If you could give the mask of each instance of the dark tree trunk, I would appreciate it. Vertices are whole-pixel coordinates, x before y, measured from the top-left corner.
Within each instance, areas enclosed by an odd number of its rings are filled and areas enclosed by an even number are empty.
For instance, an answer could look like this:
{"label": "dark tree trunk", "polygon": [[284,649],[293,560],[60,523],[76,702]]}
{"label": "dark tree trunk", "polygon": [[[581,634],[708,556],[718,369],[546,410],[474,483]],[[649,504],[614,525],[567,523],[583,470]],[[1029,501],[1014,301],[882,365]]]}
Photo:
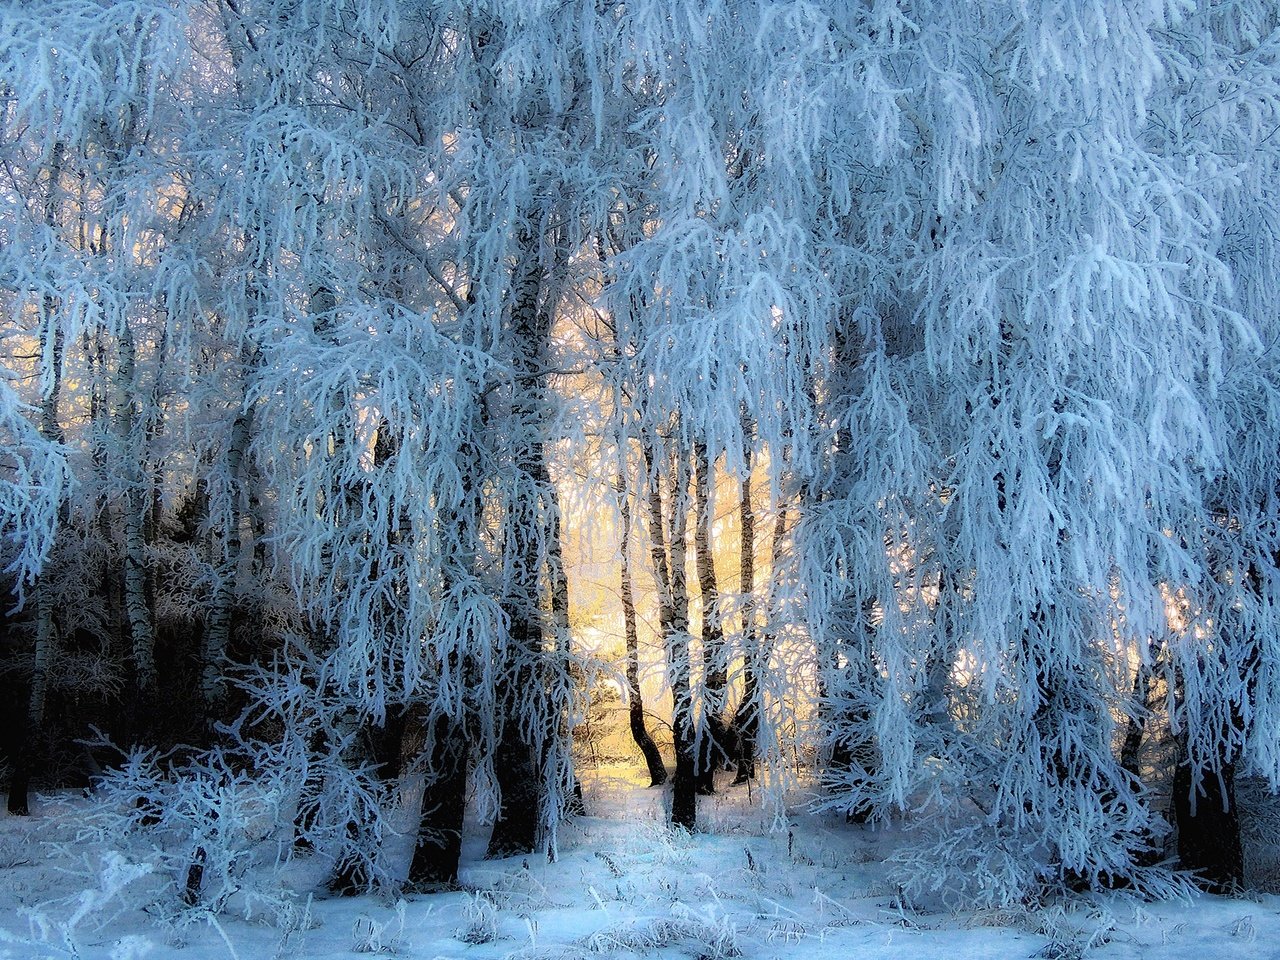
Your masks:
{"label": "dark tree trunk", "polygon": [[37,765],[45,736],[44,720],[49,686],[49,664],[56,639],[55,613],[47,583],[39,582],[36,586],[36,604],[37,636],[27,706],[14,754],[7,799],[7,811],[14,816],[29,816],[30,781]]}
{"label": "dark tree trunk", "polygon": [[670,535],[666,537],[660,485],[652,444],[645,444],[645,459],[649,482],[648,502],[652,557],[658,591],[660,630],[666,642],[669,677],[673,695],[673,736],[676,760],[672,789],[672,824],[693,832],[697,824],[697,794],[695,741],[692,719],[690,657],[688,638],[688,596],[686,582],[687,463],[684,454],[677,455],[672,473]]}
{"label": "dark tree trunk", "polygon": [[[210,725],[223,717],[227,696],[227,687],[223,672],[223,662],[230,648],[236,599],[237,578],[242,550],[241,527],[241,499],[244,486],[245,461],[253,433],[253,406],[243,406],[233,421],[228,448],[225,454],[224,467],[229,487],[225,539],[210,537],[210,561],[217,571],[208,623],[202,635],[200,687],[206,723]],[[255,353],[242,347],[241,356],[242,376],[246,378]]]}
{"label": "dark tree trunk", "polygon": [[[543,795],[543,765],[533,738],[521,725],[522,702],[541,681],[535,666],[541,654],[542,633],[536,610],[536,588],[531,585],[523,596],[515,596],[507,607],[509,622],[509,648],[505,674],[498,691],[502,725],[493,760],[493,768],[499,794],[499,808],[486,853],[487,859],[530,853],[536,848]],[[517,565],[536,555],[536,543],[523,552]],[[531,584],[536,581],[536,574],[527,570],[526,580]]]}
{"label": "dark tree trunk", "polygon": [[[865,738],[855,743],[841,741],[833,751],[832,764],[840,768],[858,770],[863,780],[869,780],[874,776],[878,766],[878,750],[874,741],[870,738]],[[874,808],[866,802],[853,807],[846,811],[846,822],[852,824],[863,824],[869,822]],[[870,723],[870,712],[862,708],[850,712],[846,722],[864,727]]]}
{"label": "dark tree trunk", "polygon": [[[417,889],[448,889],[457,887],[465,806],[469,746],[464,723],[441,714],[432,721],[425,754],[426,777],[421,806],[421,818],[408,878],[410,884]],[[405,740],[414,739],[410,733]]]}
{"label": "dark tree trunk", "polygon": [[744,784],[754,778],[760,714],[758,675],[759,641],[755,621],[755,516],[752,500],[752,476],[753,454],[751,421],[744,416],[744,470],[740,495],[740,590],[742,598],[743,691],[733,718],[736,770],[734,785]]}
{"label": "dark tree trunk", "polygon": [[759,691],[757,675],[753,664],[744,664],[742,698],[735,712],[733,721],[736,743],[736,773],[733,784],[738,785],[744,784],[755,778],[756,772],[755,767],[759,725]]}
{"label": "dark tree trunk", "polygon": [[373,881],[368,865],[363,858],[351,852],[360,849],[363,844],[361,825],[354,820],[346,824],[344,842],[345,852],[341,855],[325,885],[328,891],[338,896],[356,896],[369,892]]}
{"label": "dark tree trunk", "polygon": [[[345,827],[345,849],[341,851],[326,886],[332,893],[342,896],[360,895],[369,891],[375,879],[366,855],[373,845],[366,837],[367,826],[353,819]],[[389,781],[399,777],[401,765],[401,745],[406,722],[406,711],[402,708],[395,708],[381,725],[369,724],[363,729],[362,748],[368,761],[373,764],[380,780]]]}
{"label": "dark tree trunk", "polygon": [[700,741],[696,776],[698,793],[709,795],[714,792],[715,771],[726,766],[734,752],[730,742],[730,729],[724,718],[727,683],[727,665],[719,598],[720,593],[714,563],[712,531],[712,466],[704,443],[696,443],[693,450],[695,505],[695,563],[702,606],[700,635],[703,665],[703,735]]}
{"label": "dark tree trunk", "polygon": [[[539,481],[545,489],[552,508],[548,523],[547,574],[550,588],[551,640],[553,653],[563,654],[559,661],[566,663],[572,662],[572,633],[569,623],[569,592],[563,557],[561,511],[558,495],[551,479],[545,451],[540,450],[537,464]],[[569,818],[587,815],[581,783],[573,766],[572,745],[572,733],[564,704],[553,704],[558,713],[553,721],[554,727],[543,753],[564,750],[569,764],[568,777],[568,794],[563,801],[563,815]],[[545,756],[541,766],[544,771],[555,769],[549,758]],[[555,842],[549,846],[549,855],[555,857]]]}
{"label": "dark tree trunk", "polygon": [[494,772],[500,794],[500,805],[485,856],[491,859],[531,853],[536,848],[541,798],[541,775],[535,749],[519,728],[515,709],[508,709],[505,724],[494,755]]}
{"label": "dark tree trunk", "polygon": [[31,771],[33,766],[32,749],[32,737],[29,731],[23,737],[23,743],[16,756],[10,779],[7,801],[7,810],[12,816],[29,816],[29,792]]}
{"label": "dark tree trunk", "polygon": [[660,753],[646,727],[644,705],[639,678],[638,627],[629,557],[630,545],[631,517],[630,501],[620,472],[616,487],[621,515],[621,600],[624,617],[624,630],[626,650],[626,676],[628,685],[630,730],[634,741],[644,757],[653,787],[665,783],[668,775]]}
{"label": "dark tree trunk", "polygon": [[1211,774],[1204,777],[1198,791],[1193,792],[1191,766],[1183,758],[1175,772],[1173,790],[1174,815],[1178,834],[1177,848],[1182,867],[1195,872],[1206,890],[1220,894],[1232,893],[1241,887],[1243,880],[1243,859],[1234,793],[1234,765],[1225,764],[1220,778]]}
{"label": "dark tree trunk", "polygon": [[[1196,873],[1203,887],[1211,893],[1226,894],[1238,891],[1244,883],[1244,861],[1234,783],[1238,753],[1226,744],[1246,728],[1242,707],[1254,705],[1260,652],[1255,640],[1243,632],[1242,625],[1229,615],[1218,624],[1225,636],[1236,634],[1235,641],[1249,645],[1244,664],[1245,693],[1242,705],[1232,705],[1231,728],[1219,732],[1218,772],[1204,768],[1197,779],[1185,731],[1178,739],[1178,764],[1174,775],[1172,805],[1177,834],[1178,855],[1183,867]],[[1261,599],[1261,581],[1256,567],[1249,565],[1244,583]],[[1175,682],[1175,692],[1179,701],[1185,702],[1185,682],[1180,673]]]}
{"label": "dark tree trunk", "polygon": [[[315,802],[322,792],[324,786],[322,777],[313,766],[309,771],[301,787],[297,809],[294,819],[294,839],[293,843],[295,850],[311,850],[314,845],[312,836],[316,826],[317,812]],[[318,756],[325,747],[327,738],[323,731],[317,731],[311,736],[307,745],[307,752],[312,756]]]}
{"label": "dark tree trunk", "polygon": [[[543,546],[558,535],[558,529],[538,526],[536,521],[525,519],[514,525],[504,549],[507,574],[504,604],[509,623],[509,652],[498,707],[503,712],[501,736],[495,750],[494,769],[501,800],[486,856],[493,858],[533,852],[536,845],[543,804],[545,766],[532,736],[521,728],[522,704],[540,682],[543,655],[542,614]],[[554,490],[550,484],[541,426],[547,415],[542,379],[549,343],[553,309],[542,303],[546,276],[540,257],[540,237],[527,225],[540,219],[530,214],[516,229],[516,260],[510,280],[508,330],[513,348],[512,364],[519,374],[510,381],[508,421],[497,425],[516,441],[510,454],[515,472],[528,480],[535,496],[545,499],[545,515],[555,516]],[[559,723],[558,718],[547,718],[548,723]],[[553,580],[557,571],[546,571]]]}
{"label": "dark tree trunk", "polygon": [[938,578],[938,595],[933,617],[935,639],[926,657],[926,693],[922,721],[933,727],[936,735],[949,736],[951,732],[951,674],[956,656],[959,609],[962,600],[961,593],[955,586],[953,573],[945,567],[945,561]]}
{"label": "dark tree trunk", "polygon": [[[863,782],[870,782],[876,775],[880,765],[880,753],[878,743],[872,734],[864,732],[855,739],[845,740],[838,743],[833,751],[832,765],[855,772]],[[872,642],[874,629],[872,623],[874,604],[871,600],[864,600],[861,605],[861,618],[864,637],[862,646],[849,651],[850,668],[858,671],[857,683],[869,685],[873,682],[870,672]],[[871,713],[868,707],[860,703],[845,708],[843,726],[852,730],[867,731],[871,724]],[[853,824],[867,823],[874,811],[870,804],[864,803],[847,810],[846,821]]]}
{"label": "dark tree trunk", "polygon": [[[200,899],[200,894],[203,886],[204,870],[207,855],[204,847],[197,847],[187,870],[182,897],[184,903],[190,906],[196,905]],[[216,817],[216,813],[212,815]]]}
{"label": "dark tree trunk", "polygon": [[[23,720],[20,745],[17,749],[9,786],[7,808],[12,815],[29,816],[29,785],[45,736],[45,714],[50,682],[49,672],[58,639],[55,604],[46,576],[42,574],[35,586],[35,644],[26,715]],[[58,304],[51,295],[42,298],[39,346],[41,356],[49,356],[51,378],[40,404],[40,434],[44,439],[57,443],[65,442],[59,417],[64,347],[64,333],[57,314]],[[60,139],[53,147],[44,210],[44,224],[52,229],[57,221],[59,183],[62,173],[65,145]],[[58,509],[59,527],[68,522],[68,501],[63,496]]]}

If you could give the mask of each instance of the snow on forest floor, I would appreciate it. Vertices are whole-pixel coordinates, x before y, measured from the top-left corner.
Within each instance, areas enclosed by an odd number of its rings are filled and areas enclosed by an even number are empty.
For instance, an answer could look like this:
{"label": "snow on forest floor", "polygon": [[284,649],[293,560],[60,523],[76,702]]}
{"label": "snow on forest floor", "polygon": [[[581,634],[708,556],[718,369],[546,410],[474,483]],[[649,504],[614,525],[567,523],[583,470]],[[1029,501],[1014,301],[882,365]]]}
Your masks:
{"label": "snow on forest floor", "polygon": [[125,864],[101,875],[120,884],[119,889],[89,889],[75,868],[76,813],[86,801],[40,802],[31,818],[0,818],[0,958],[73,958],[119,960],[146,957],[252,960],[373,956],[531,960],[723,958],[945,958],[949,960],[1042,957],[1050,960],[1156,958],[1271,960],[1280,957],[1280,897],[1232,898],[1200,896],[1191,902],[1139,903],[1118,896],[1035,911],[928,913],[903,907],[885,880],[881,859],[892,833],[845,826],[838,818],[810,814],[798,805],[790,831],[769,833],[766,813],[738,786],[701,800],[702,833],[689,837],[665,829],[661,790],[644,787],[637,771],[605,770],[586,785],[590,815],[565,828],[558,863],[534,856],[484,862],[482,835],[467,837],[461,891],[390,898],[307,898],[303,874],[292,874],[302,891],[268,923],[229,913],[166,932],[146,903],[146,883],[131,879]]}

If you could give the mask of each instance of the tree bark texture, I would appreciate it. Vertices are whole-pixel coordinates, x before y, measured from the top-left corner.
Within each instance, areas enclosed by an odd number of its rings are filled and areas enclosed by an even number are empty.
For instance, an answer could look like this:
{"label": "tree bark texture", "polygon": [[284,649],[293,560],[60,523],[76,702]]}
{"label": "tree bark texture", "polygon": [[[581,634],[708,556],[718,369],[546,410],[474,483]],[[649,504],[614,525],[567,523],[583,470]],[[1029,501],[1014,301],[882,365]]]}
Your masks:
{"label": "tree bark texture", "polygon": [[[29,816],[29,788],[45,733],[45,715],[50,679],[50,669],[58,639],[54,596],[46,574],[42,573],[35,585],[35,638],[26,715],[10,778],[7,807],[12,815]],[[42,392],[40,407],[40,434],[49,440],[60,443],[65,439],[59,419],[59,408],[61,397],[64,336],[57,314],[57,304],[51,296],[45,296],[41,303],[42,324],[39,344],[41,357],[49,357],[48,381]],[[59,140],[52,151],[44,210],[45,225],[51,229],[56,225],[58,184],[61,180],[65,145]],[[59,508],[59,524],[66,524],[67,504],[64,496]]]}
{"label": "tree bark texture", "polygon": [[755,620],[755,515],[752,500],[752,446],[749,432],[744,429],[744,472],[740,490],[740,548],[741,642],[743,657],[743,690],[733,718],[734,739],[737,749],[735,757],[737,768],[734,784],[743,784],[754,778],[760,716],[759,689],[760,652]]}
{"label": "tree bark texture", "polygon": [[[415,714],[414,729],[406,730],[406,770],[412,761],[423,764],[424,783],[417,840],[408,875],[409,883],[417,889],[452,889],[457,885],[462,842],[469,748],[465,724],[443,713],[430,720]],[[408,754],[419,754],[411,761]]]}
{"label": "tree bark texture", "polygon": [[[527,698],[539,694],[542,635],[540,601],[541,532],[534,523],[513,523],[510,541],[505,547],[508,571],[504,607],[509,623],[507,658],[499,687],[500,735],[492,764],[500,795],[499,808],[486,854],[490,859],[532,852],[536,846],[542,810],[543,774],[540,751],[520,715]],[[538,304],[544,277],[537,255],[537,237],[525,225],[517,229],[517,258],[511,280],[510,330],[516,349],[513,361],[518,375],[511,380],[504,427],[511,443],[511,483],[530,482],[530,491],[523,496],[551,496],[543,481],[547,473],[541,433],[537,428],[542,401],[537,368],[549,328]],[[524,432],[533,427],[532,437]]]}
{"label": "tree bark texture", "polygon": [[697,779],[699,792],[706,794],[714,793],[714,773],[726,765],[735,751],[730,743],[730,729],[725,720],[728,669],[720,604],[720,592],[714,564],[713,531],[712,467],[705,444],[696,442],[693,449],[695,525],[695,563],[702,605],[700,636],[703,672],[703,722],[698,747]]}
{"label": "tree bark texture", "polygon": [[645,445],[645,460],[648,477],[648,504],[652,559],[658,591],[660,628],[666,644],[669,676],[673,699],[673,736],[676,760],[672,789],[671,824],[693,832],[697,826],[696,744],[692,720],[691,682],[688,618],[688,596],[685,569],[686,561],[688,460],[683,453],[676,454],[671,472],[669,529],[665,523],[659,474],[652,442]]}
{"label": "tree bark texture", "polygon": [[668,775],[660,753],[646,726],[644,705],[639,676],[638,627],[630,562],[630,536],[632,516],[629,497],[620,471],[616,486],[621,516],[620,552],[621,556],[621,600],[623,611],[626,654],[626,677],[628,685],[628,707],[630,732],[646,763],[652,786],[657,786],[666,782]]}

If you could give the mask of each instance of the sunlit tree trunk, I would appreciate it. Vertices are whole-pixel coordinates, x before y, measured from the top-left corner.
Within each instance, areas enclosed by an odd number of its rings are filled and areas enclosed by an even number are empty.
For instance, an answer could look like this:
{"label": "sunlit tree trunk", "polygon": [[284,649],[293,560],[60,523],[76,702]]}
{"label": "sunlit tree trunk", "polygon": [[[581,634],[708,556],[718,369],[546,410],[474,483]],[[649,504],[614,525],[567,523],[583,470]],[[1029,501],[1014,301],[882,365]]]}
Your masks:
{"label": "sunlit tree trunk", "polygon": [[621,576],[620,591],[624,622],[624,635],[626,654],[626,676],[628,687],[628,711],[630,732],[646,763],[652,787],[666,783],[667,772],[659,751],[647,729],[645,718],[645,710],[639,675],[638,622],[634,599],[634,589],[630,558],[631,528],[632,520],[629,494],[625,488],[621,464],[615,486],[621,518],[620,525],[620,538]]}
{"label": "sunlit tree trunk", "polygon": [[753,445],[749,423],[744,423],[744,464],[739,497],[740,535],[741,646],[743,661],[743,681],[741,698],[734,714],[733,725],[737,747],[736,756],[737,769],[734,784],[743,784],[754,778],[761,707],[759,677],[762,664],[761,658],[760,639],[757,633],[755,587],[755,513],[752,501],[752,485]]}
{"label": "sunlit tree trunk", "polygon": [[[554,859],[557,854],[557,836],[560,819],[587,814],[581,782],[573,766],[571,716],[573,707],[571,702],[560,702],[554,695],[550,706],[554,713],[543,752],[543,763],[549,782],[548,800],[558,799],[558,803],[548,805],[544,815],[544,827],[548,833],[548,853]],[[547,567],[550,595],[550,643],[553,656],[551,663],[570,663],[572,655],[572,634],[570,626],[568,582],[564,564],[562,534],[562,511],[557,490],[552,483],[543,447],[541,478],[553,508],[548,522]],[[565,678],[576,684],[577,678]]]}
{"label": "sunlit tree trunk", "polygon": [[714,564],[713,535],[712,466],[704,443],[695,443],[693,449],[695,528],[694,541],[695,561],[702,606],[700,636],[703,673],[703,727],[699,741],[697,780],[699,793],[714,793],[714,773],[728,762],[734,751],[730,743],[730,730],[725,721],[728,671],[718,583]]}
{"label": "sunlit tree trunk", "polygon": [[647,499],[652,561],[659,602],[659,627],[666,647],[668,672],[673,701],[673,736],[676,760],[672,797],[671,824],[691,831],[697,828],[696,738],[693,724],[688,599],[686,576],[686,559],[688,496],[688,475],[687,456],[678,450],[671,459],[670,482],[670,522],[665,522],[661,490],[662,474],[658,467],[653,440],[648,438],[643,446],[648,488]]}
{"label": "sunlit tree trunk", "polygon": [[1128,719],[1120,752],[1120,764],[1137,782],[1142,780],[1140,756],[1147,734],[1151,714],[1152,682],[1159,667],[1159,660],[1162,655],[1160,643],[1153,639],[1147,644],[1147,659],[1138,663],[1135,669],[1130,700],[1131,713]]}

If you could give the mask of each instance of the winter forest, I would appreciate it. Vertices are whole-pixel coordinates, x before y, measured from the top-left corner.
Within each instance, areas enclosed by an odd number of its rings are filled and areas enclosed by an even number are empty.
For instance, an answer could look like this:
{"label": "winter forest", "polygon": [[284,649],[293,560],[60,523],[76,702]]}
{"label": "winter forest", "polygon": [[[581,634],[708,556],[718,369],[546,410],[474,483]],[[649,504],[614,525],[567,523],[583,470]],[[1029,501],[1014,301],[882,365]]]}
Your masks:
{"label": "winter forest", "polygon": [[[816,923],[779,914],[753,941],[729,907],[679,911],[551,948],[512,887],[579,855],[603,923],[640,881],[602,832],[621,792],[646,804],[650,845],[679,867],[729,875],[708,843],[743,830],[731,863],[767,900],[765,880],[837,860],[801,843],[859,844],[899,916],[1059,914],[1042,957],[1077,957],[1102,942],[1054,940],[1078,904],[1267,901],[1280,879],[1280,11],[1269,0],[11,0],[0,7],[0,678],[2,817],[0,949],[79,958],[124,909],[236,956],[234,923],[267,917],[285,957],[305,903],[365,903],[468,912],[445,957],[493,940],[499,955],[799,956]],[[82,882],[39,895],[13,872],[52,856],[78,859]],[[849,898],[829,887],[818,905],[854,929]],[[137,932],[109,956],[142,955]]]}

